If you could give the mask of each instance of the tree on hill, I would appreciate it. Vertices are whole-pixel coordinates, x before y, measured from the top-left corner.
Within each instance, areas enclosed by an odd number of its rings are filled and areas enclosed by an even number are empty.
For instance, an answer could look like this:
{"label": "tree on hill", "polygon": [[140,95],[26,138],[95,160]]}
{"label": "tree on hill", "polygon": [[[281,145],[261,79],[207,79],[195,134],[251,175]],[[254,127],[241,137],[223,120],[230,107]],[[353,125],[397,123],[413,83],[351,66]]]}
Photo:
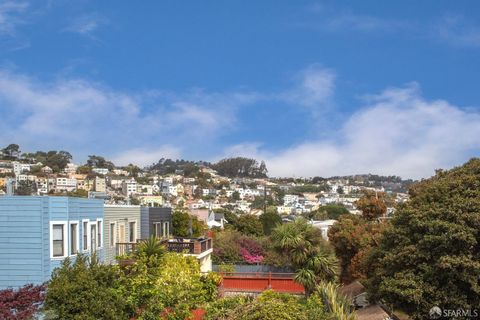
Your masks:
{"label": "tree on hill", "polygon": [[66,151],[52,151],[45,152],[41,151],[37,151],[37,152],[32,154],[32,159],[35,159],[36,162],[41,162],[45,166],[50,167],[53,171],[53,172],[57,173],[63,170],[72,159],[72,155]]}
{"label": "tree on hill", "polygon": [[20,149],[19,145],[15,144],[9,144],[8,146],[2,149],[1,150],[1,154],[3,155],[3,159],[8,160],[15,160],[19,158],[21,152]]}
{"label": "tree on hill", "polygon": [[35,183],[31,181],[27,180],[23,181],[19,181],[17,184],[16,189],[16,195],[31,195],[37,192],[37,187]]}
{"label": "tree on hill", "polygon": [[384,232],[378,248],[372,256],[371,260],[375,265],[371,272],[367,286],[373,298],[382,299],[387,303],[408,313],[415,319],[423,319],[427,311],[434,305],[443,309],[476,309],[480,304],[480,245],[480,159],[476,158],[469,161],[462,166],[446,171],[438,170],[434,176],[413,185],[410,190],[410,200],[398,208],[391,222],[393,226]]}
{"label": "tree on hill", "polygon": [[268,171],[264,162],[263,161],[259,164],[256,159],[252,159],[241,157],[237,157],[235,158],[229,158],[223,159],[213,165],[212,164],[212,168],[217,171],[219,175],[230,177],[242,177],[261,178],[265,177]]}
{"label": "tree on hill", "polygon": [[113,170],[115,167],[114,163],[103,158],[105,157],[93,155],[88,155],[89,159],[87,161],[86,165],[90,167],[102,168],[106,168],[110,170]]}
{"label": "tree on hill", "polygon": [[176,210],[173,212],[172,219],[173,235],[180,237],[197,237],[201,236],[204,230],[204,226],[202,222],[200,222],[196,216],[191,216],[188,212],[181,210]]}

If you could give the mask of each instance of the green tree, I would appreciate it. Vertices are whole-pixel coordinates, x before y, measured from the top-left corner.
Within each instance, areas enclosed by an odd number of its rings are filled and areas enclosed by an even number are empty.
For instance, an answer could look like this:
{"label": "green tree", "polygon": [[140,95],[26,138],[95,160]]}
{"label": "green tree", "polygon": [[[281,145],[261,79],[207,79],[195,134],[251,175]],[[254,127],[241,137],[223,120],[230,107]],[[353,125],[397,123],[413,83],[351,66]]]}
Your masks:
{"label": "green tree", "polygon": [[322,236],[320,231],[309,224],[305,219],[300,218],[292,222],[283,224],[274,229],[271,236],[272,241],[275,248],[290,258],[290,264],[296,271],[295,280],[305,286],[307,295],[311,294],[317,285],[323,281],[332,281],[336,279],[338,263],[333,253]]}
{"label": "green tree", "polygon": [[31,195],[37,192],[37,188],[35,183],[31,181],[27,180],[23,180],[25,181],[21,181],[17,182],[16,191],[16,195]]}
{"label": "green tree", "polygon": [[272,207],[267,207],[267,209],[265,213],[261,214],[259,218],[262,224],[264,233],[266,235],[270,235],[273,229],[279,225],[280,223],[281,225],[282,220],[280,216],[277,212],[277,210],[275,206],[270,206]]}
{"label": "green tree", "polygon": [[245,235],[258,236],[260,236],[264,234],[263,229],[263,227],[262,223],[257,216],[249,214],[242,214],[238,219],[236,225],[236,229],[240,232]]}
{"label": "green tree", "polygon": [[367,283],[370,292],[373,298],[382,299],[389,304],[406,312],[416,319],[423,319],[431,306],[438,306],[442,309],[472,309],[480,307],[480,285],[479,281],[480,267],[480,159],[472,159],[462,166],[446,171],[438,170],[435,175],[412,186],[410,190],[410,200],[398,208],[391,222],[393,226],[385,230],[377,250],[372,256],[372,261],[375,265]]}
{"label": "green tree", "polygon": [[1,150],[3,155],[3,158],[6,160],[17,160],[21,153],[19,145],[15,144],[9,144],[8,146]]}
{"label": "green tree", "polygon": [[106,168],[110,170],[112,170],[116,167],[115,166],[112,162],[107,160],[103,157],[94,155],[88,155],[89,158],[86,165],[90,167],[102,168]]}
{"label": "green tree", "polygon": [[[200,267],[196,258],[175,253],[166,253],[160,256],[139,257],[132,266],[128,267],[122,275],[120,280],[121,286],[120,290],[125,298],[129,318],[146,319],[174,319],[182,320],[190,318],[190,311],[216,298],[217,294],[217,287],[220,279],[212,273],[204,276],[200,273]],[[128,319],[128,317],[122,318],[117,319]]]}
{"label": "green tree", "polygon": [[196,216],[193,216],[182,210],[176,210],[173,212],[172,219],[173,235],[180,237],[188,237],[192,236],[194,237],[198,237],[202,235],[204,230],[204,225],[200,222]]}
{"label": "green tree", "polygon": [[55,319],[126,319],[125,306],[124,300],[119,291],[118,272],[117,266],[100,264],[94,255],[91,259],[85,256],[78,255],[73,263],[67,257],[63,262],[60,268],[55,269],[52,275],[52,279],[49,283],[45,299],[45,308],[48,314]]}

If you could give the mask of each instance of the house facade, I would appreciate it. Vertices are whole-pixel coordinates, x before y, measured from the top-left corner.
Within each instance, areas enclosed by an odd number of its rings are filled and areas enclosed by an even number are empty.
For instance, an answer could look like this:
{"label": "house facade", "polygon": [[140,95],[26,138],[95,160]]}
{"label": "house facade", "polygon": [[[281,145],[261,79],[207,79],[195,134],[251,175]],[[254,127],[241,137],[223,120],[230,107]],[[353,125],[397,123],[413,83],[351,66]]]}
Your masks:
{"label": "house facade", "polygon": [[154,236],[158,238],[165,238],[172,234],[172,208],[150,207],[142,207],[141,212],[141,239],[147,239],[151,236]]}
{"label": "house facade", "polygon": [[58,267],[66,257],[75,258],[78,253],[90,254],[95,251],[101,262],[104,257],[104,237],[103,202],[99,200],[63,197],[29,196],[5,196],[0,198],[0,289],[11,287],[17,288],[29,283],[40,284],[48,280],[53,270]]}
{"label": "house facade", "polygon": [[118,205],[105,205],[104,210],[104,239],[105,243],[104,252],[104,259],[106,263],[116,263],[115,258],[117,254],[117,243],[135,243],[140,238],[141,232],[141,212],[142,208],[140,206]]}

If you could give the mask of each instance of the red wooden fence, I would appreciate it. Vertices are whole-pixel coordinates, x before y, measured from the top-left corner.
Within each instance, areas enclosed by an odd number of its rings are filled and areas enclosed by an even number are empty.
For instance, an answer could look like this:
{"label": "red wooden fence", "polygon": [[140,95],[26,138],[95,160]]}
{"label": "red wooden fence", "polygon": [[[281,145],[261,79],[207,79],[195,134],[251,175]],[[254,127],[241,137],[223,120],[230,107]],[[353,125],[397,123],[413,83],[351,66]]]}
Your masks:
{"label": "red wooden fence", "polygon": [[280,292],[295,294],[304,294],[305,290],[304,287],[293,280],[295,274],[289,273],[239,273],[235,272],[233,273],[221,273],[222,281],[220,288],[222,291],[237,292],[244,292],[259,293],[265,290],[270,289]]}

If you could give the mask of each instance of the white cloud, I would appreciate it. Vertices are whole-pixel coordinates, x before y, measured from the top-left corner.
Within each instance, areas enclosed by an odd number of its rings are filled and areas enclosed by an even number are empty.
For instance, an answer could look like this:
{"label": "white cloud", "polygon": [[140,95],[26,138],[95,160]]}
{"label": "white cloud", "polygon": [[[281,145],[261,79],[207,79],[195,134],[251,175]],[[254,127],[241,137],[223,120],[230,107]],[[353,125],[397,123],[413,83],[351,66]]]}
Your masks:
{"label": "white cloud", "polygon": [[[204,149],[215,144],[215,139],[235,124],[235,110],[240,105],[250,103],[256,98],[240,93],[224,94],[208,93],[197,91],[180,95],[158,92],[132,94],[116,91],[104,86],[81,79],[62,79],[44,82],[27,76],[18,75],[8,71],[0,70],[0,138],[4,143],[17,142],[26,150],[51,148],[69,150],[81,158],[93,153],[108,155],[117,154],[118,160],[125,160],[124,155],[118,153],[122,150],[131,155],[132,150],[140,152],[138,156],[140,163],[150,162],[152,158],[145,155],[151,149],[156,156],[162,151],[177,155],[178,146],[192,150]],[[173,144],[176,148],[164,148]]]}
{"label": "white cloud", "polygon": [[405,178],[420,178],[432,175],[435,168],[448,168],[466,161],[476,151],[480,150],[480,113],[467,111],[441,100],[428,101],[422,97],[417,86],[413,85],[406,88],[394,88],[385,90],[382,94],[370,97],[368,105],[355,113],[342,126],[338,132],[332,132],[332,139],[308,141],[277,152],[270,152],[262,149],[254,144],[246,144],[235,146],[226,151],[234,150],[239,154],[265,160],[269,169],[269,174],[275,176],[327,176],[363,173],[372,173],[388,175],[399,175]]}
{"label": "white cloud", "polygon": [[77,33],[82,35],[91,36],[100,26],[104,25],[109,22],[105,17],[97,13],[88,13],[90,14],[85,14],[78,17],[74,19],[69,26],[64,29],[64,31],[72,32]]}
{"label": "white cloud", "polygon": [[4,34],[6,35],[13,36],[16,31],[16,27],[20,24],[24,22],[22,18],[20,17],[22,13],[24,13],[29,6],[28,2],[16,1],[0,1],[0,34]]}
{"label": "white cloud", "polygon": [[434,35],[440,40],[451,44],[455,46],[480,47],[480,27],[469,22],[463,17],[458,15],[447,15],[434,29]]}
{"label": "white cloud", "polygon": [[334,71],[316,64],[314,64],[299,72],[295,78],[296,85],[293,89],[283,93],[278,94],[278,97],[293,105],[297,105],[305,107],[312,113],[312,115],[317,117],[323,114],[332,107],[336,75]]}

